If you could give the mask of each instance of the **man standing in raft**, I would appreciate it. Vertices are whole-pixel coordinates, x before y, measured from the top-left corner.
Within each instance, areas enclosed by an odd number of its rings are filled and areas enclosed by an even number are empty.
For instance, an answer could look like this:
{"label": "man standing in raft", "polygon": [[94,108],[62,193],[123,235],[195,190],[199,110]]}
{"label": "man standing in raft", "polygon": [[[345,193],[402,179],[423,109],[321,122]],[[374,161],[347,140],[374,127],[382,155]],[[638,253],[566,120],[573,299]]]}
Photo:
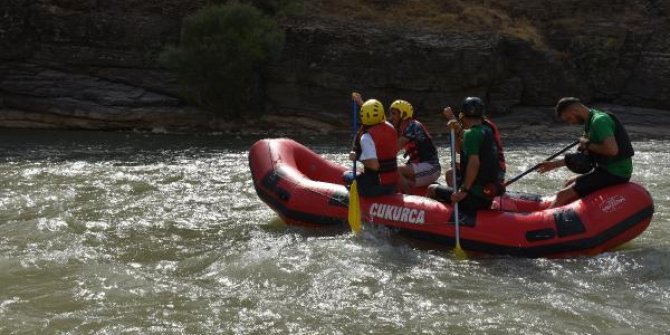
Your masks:
{"label": "man standing in raft", "polygon": [[[479,98],[470,97],[465,99],[460,115],[461,122],[464,129],[463,136],[463,142],[461,146],[461,177],[463,182],[460,188],[456,191],[450,186],[432,184],[428,187],[428,196],[450,203],[458,202],[463,210],[474,211],[480,209],[490,208],[492,201],[492,197],[485,194],[485,186],[498,183],[501,170],[498,160],[497,146],[493,132],[490,127],[484,125],[484,107]],[[447,126],[458,127],[458,121],[452,118]]]}
{"label": "man standing in raft", "polygon": [[[562,206],[605,187],[628,182],[632,174],[633,167],[632,158],[634,151],[628,135],[622,124],[613,114],[594,109],[590,109],[581,103],[579,99],[572,97],[564,97],[558,101],[555,109],[557,117],[569,124],[574,125],[584,124],[584,135],[580,139],[578,150],[590,157],[595,164],[595,168],[592,172],[571,178],[566,181],[565,187],[556,194],[552,207]],[[566,159],[556,161],[544,162],[539,165],[538,172],[544,173],[566,165]]]}
{"label": "man standing in raft", "polygon": [[350,159],[361,161],[364,166],[364,171],[356,179],[360,196],[371,197],[395,193],[399,177],[397,166],[396,149],[397,137],[395,128],[386,120],[383,105],[377,99],[371,99],[363,103],[359,112],[362,125],[355,138],[353,151],[350,152]]}
{"label": "man standing in raft", "polygon": [[[432,141],[430,134],[423,124],[414,118],[414,110],[412,105],[408,101],[402,100],[395,100],[390,106],[390,119],[397,132],[398,138],[397,145],[397,149],[405,151],[404,157],[408,158],[406,164],[398,166],[398,170],[400,174],[399,183],[401,192],[409,194],[412,188],[426,186],[434,182],[439,178],[441,171],[437,150]],[[355,92],[351,95],[360,107],[363,103],[362,97]]]}

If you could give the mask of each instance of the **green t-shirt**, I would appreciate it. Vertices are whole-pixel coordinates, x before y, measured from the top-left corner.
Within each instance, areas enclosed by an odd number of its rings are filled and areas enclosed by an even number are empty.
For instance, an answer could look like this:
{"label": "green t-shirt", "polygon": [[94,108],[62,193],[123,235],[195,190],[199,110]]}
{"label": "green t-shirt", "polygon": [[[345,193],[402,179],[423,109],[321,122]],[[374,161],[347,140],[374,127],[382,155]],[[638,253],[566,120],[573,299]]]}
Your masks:
{"label": "green t-shirt", "polygon": [[[606,138],[615,136],[615,130],[616,126],[614,121],[607,113],[594,109],[590,109],[589,118],[585,125],[585,136],[592,142],[596,144],[602,144]],[[632,162],[632,158],[630,157],[601,166],[612,174],[626,178],[630,178],[633,169]]]}
{"label": "green t-shirt", "polygon": [[[461,148],[462,151],[461,156],[464,157],[468,157],[474,155],[479,155],[479,151],[481,146],[484,141],[484,134],[482,129],[482,125],[477,125],[465,130],[463,134],[463,142]],[[475,182],[470,189],[470,193],[484,198],[483,190],[483,186]]]}

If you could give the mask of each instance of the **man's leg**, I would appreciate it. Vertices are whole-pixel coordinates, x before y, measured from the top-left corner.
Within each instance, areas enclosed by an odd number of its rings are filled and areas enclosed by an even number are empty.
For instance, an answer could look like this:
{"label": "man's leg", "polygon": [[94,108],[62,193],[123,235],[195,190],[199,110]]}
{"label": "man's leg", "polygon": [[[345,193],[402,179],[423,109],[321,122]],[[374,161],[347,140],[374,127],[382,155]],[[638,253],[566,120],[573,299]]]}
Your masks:
{"label": "man's leg", "polygon": [[404,165],[398,166],[399,180],[399,184],[401,192],[405,194],[410,194],[411,190],[414,186],[414,171],[411,164]]}
{"label": "man's leg", "polygon": [[[447,185],[452,187],[454,186],[453,175],[453,169],[449,168],[445,174],[445,179],[447,183]],[[456,177],[459,185],[461,185],[462,181],[462,180],[459,169],[457,167],[456,173]]]}
{"label": "man's leg", "polygon": [[373,197],[385,195],[392,194],[396,192],[396,185],[380,185],[378,175],[371,173],[362,173],[357,176],[356,179],[358,186],[358,192],[361,197]]}
{"label": "man's leg", "polygon": [[568,184],[565,188],[558,192],[556,198],[552,204],[552,207],[559,207],[586,196],[594,192],[606,187],[623,183],[628,182],[630,179],[613,175],[601,168],[597,168],[589,173],[578,176],[572,184]]}
{"label": "man's leg", "polygon": [[427,189],[427,196],[442,202],[451,203],[451,196],[453,193],[453,189],[449,186],[442,185],[436,184],[430,184]]}
{"label": "man's leg", "polygon": [[439,179],[441,171],[441,166],[438,164],[424,162],[420,163],[413,163],[411,164],[414,175],[413,176],[414,182],[412,186],[417,187],[427,186],[435,182]]}
{"label": "man's leg", "polygon": [[551,208],[559,207],[567,204],[578,199],[580,195],[574,190],[573,186],[569,186],[559,191],[556,195],[556,199],[552,203],[550,207]]}

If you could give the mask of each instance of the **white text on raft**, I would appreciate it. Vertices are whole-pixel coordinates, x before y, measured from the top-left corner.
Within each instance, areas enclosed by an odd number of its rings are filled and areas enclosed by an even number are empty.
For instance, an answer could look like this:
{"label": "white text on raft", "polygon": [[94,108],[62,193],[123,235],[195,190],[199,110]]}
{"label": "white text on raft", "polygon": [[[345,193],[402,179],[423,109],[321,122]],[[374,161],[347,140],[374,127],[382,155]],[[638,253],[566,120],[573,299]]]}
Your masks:
{"label": "white text on raft", "polygon": [[425,211],[423,210],[414,209],[396,206],[384,204],[373,203],[370,207],[369,212],[370,216],[388,220],[391,220],[405,223],[416,224],[424,224],[425,220]]}

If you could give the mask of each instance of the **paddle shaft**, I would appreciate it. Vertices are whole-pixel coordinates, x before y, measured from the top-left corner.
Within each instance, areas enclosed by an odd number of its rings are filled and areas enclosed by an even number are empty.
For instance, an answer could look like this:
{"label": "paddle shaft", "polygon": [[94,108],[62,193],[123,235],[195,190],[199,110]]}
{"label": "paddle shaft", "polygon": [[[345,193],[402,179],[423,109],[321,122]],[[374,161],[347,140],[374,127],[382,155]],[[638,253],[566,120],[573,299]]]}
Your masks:
{"label": "paddle shaft", "polygon": [[[355,111],[354,112],[353,118],[354,116],[353,129],[351,129],[351,137],[353,137],[354,148],[356,145],[356,134],[358,134],[358,104],[357,106],[355,99],[352,104],[352,106],[351,110]],[[356,178],[356,161],[354,158],[354,178]]]}
{"label": "paddle shaft", "polygon": [[[348,222],[350,227],[354,234],[358,234],[361,230],[361,218],[359,197],[357,189],[356,174],[356,159],[354,159],[353,164],[353,178],[349,191],[348,218]],[[352,131],[354,140],[354,148],[356,144],[357,127],[358,125],[357,118],[357,108],[355,100],[353,106],[353,127]]]}
{"label": "paddle shaft", "polygon": [[[352,104],[353,116],[353,126],[352,133],[354,148],[356,144],[356,138],[358,125],[357,104],[355,100],[354,100]],[[357,167],[356,168],[357,161],[355,158],[353,161],[353,175],[354,179],[356,177]]]}
{"label": "paddle shaft", "polygon": [[[452,126],[450,131],[451,139],[451,163],[453,182],[454,187],[453,192],[457,192],[458,188],[457,174],[456,169],[456,139],[455,130]],[[459,210],[458,201],[452,204],[454,208],[455,232],[455,239],[456,247],[460,249],[460,240],[459,217]]]}
{"label": "paddle shaft", "polygon": [[[506,181],[504,185],[507,186],[517,181],[529,173],[535,171],[541,164],[542,163],[538,163],[531,168],[518,175],[510,180]],[[545,159],[544,162],[550,161],[573,147],[579,143],[579,141],[575,141],[569,145],[558,152]]]}

